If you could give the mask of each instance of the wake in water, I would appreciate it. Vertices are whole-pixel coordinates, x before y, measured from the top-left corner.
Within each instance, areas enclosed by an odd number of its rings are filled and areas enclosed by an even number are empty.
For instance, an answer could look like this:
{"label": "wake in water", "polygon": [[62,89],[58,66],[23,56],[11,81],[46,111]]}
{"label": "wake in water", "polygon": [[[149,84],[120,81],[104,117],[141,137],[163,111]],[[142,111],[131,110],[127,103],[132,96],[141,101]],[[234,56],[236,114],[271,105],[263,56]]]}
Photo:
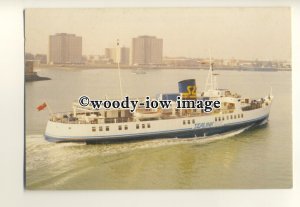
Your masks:
{"label": "wake in water", "polygon": [[126,152],[134,150],[152,148],[162,147],[175,145],[182,144],[202,144],[212,142],[223,139],[235,136],[243,132],[252,126],[249,126],[242,129],[226,133],[204,137],[182,138],[173,138],[161,139],[142,141],[123,143],[113,144],[105,144],[87,145],[84,143],[50,143],[44,140],[43,135],[28,135],[26,138],[27,147],[26,151],[29,152],[37,150],[44,150],[49,151],[63,149],[68,150],[68,148],[76,151],[80,151],[79,155],[88,155],[91,151],[93,155],[96,151],[101,154],[106,155]]}
{"label": "wake in water", "polygon": [[235,136],[247,130],[250,127],[248,127],[235,131],[217,135],[204,137],[182,138],[176,138],[162,139],[116,144],[109,144],[87,145],[84,143],[55,143],[47,142],[42,135],[26,135],[26,170],[27,174],[26,178],[29,186],[44,185],[43,183],[52,183],[55,179],[56,185],[60,185],[67,180],[96,166],[90,166],[89,160],[96,160],[97,166],[104,164],[107,162],[114,162],[115,159],[123,159],[129,156],[132,152],[149,149],[157,149],[162,147],[166,147],[185,144],[190,145],[198,144],[203,144]]}

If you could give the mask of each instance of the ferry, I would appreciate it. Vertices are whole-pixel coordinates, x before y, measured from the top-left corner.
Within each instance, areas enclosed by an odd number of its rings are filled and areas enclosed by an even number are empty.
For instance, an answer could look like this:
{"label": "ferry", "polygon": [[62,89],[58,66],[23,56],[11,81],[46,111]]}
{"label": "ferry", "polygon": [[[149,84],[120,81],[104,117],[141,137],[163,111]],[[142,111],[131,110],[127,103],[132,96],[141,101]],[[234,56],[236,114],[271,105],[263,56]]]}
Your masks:
{"label": "ferry", "polygon": [[[197,92],[196,83],[195,79],[182,80],[178,83],[179,89],[178,93],[160,94],[157,96],[157,100],[173,100],[169,109],[146,109],[142,107],[137,108],[135,112],[131,113],[129,109],[102,109],[96,110],[91,107],[83,107],[78,103],[74,101],[71,112],[59,113],[51,113],[46,128],[44,137],[47,141],[54,142],[74,142],[97,143],[106,143],[135,141],[151,139],[176,138],[199,138],[199,139],[212,137],[217,134],[221,134],[245,128],[250,128],[262,124],[267,123],[273,99],[272,93],[259,99],[244,97],[227,89],[220,89],[217,85],[217,74],[214,73],[213,67],[213,63],[210,63],[205,89],[201,92]],[[193,100],[219,100],[221,103],[221,107],[209,113],[204,112],[203,109],[179,109],[175,107],[175,100],[179,95],[182,99]]]}

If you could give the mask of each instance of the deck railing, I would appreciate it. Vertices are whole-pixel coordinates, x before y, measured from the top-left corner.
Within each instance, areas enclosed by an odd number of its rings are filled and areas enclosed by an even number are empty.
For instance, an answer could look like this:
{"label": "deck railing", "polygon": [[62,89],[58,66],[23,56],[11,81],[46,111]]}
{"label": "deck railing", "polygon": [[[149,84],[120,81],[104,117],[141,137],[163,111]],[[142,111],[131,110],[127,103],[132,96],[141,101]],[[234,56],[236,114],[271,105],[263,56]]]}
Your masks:
{"label": "deck railing", "polygon": [[[145,119],[141,120],[133,116],[131,117],[117,117],[109,118],[101,116],[99,116],[99,113],[95,112],[77,113],[75,118],[72,112],[68,112],[64,113],[58,112],[60,113],[55,113],[51,114],[50,119],[50,121],[61,123],[70,124],[101,124],[118,123],[122,123],[139,121],[141,122],[146,121],[150,121]],[[181,115],[180,116],[180,112],[176,112],[175,117],[180,118],[186,118],[203,116],[207,116],[213,114],[230,114],[235,112],[235,109],[217,109],[214,113],[214,111],[210,113],[206,113],[198,111],[196,112],[186,112]],[[166,113],[162,113],[161,117],[157,119],[174,119],[174,115],[173,117],[172,114]]]}

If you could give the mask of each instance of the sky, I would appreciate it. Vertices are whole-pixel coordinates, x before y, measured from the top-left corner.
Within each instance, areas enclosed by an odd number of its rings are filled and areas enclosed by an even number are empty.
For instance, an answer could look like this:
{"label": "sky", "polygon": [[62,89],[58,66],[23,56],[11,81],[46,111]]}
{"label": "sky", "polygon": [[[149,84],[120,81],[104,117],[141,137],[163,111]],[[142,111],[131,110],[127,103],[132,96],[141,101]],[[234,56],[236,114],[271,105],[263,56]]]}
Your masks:
{"label": "sky", "polygon": [[82,37],[83,41],[83,55],[104,55],[104,48],[115,47],[118,38],[121,46],[131,47],[132,38],[142,35],[152,35],[163,39],[163,56],[178,57],[204,58],[209,57],[210,50],[213,58],[232,59],[230,58],[243,59],[278,60],[291,60],[291,16],[289,8],[125,8],[104,8],[100,9],[29,9],[25,10],[25,51],[35,54],[40,53],[48,54],[48,46],[49,36],[58,33],[72,33]]}

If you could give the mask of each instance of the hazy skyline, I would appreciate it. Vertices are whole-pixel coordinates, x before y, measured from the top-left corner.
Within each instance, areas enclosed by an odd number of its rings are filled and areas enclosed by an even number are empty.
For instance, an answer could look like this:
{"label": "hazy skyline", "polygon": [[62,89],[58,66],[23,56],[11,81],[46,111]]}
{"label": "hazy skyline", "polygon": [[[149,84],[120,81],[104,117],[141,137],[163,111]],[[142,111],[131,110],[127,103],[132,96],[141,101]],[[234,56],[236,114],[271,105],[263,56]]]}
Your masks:
{"label": "hazy skyline", "polygon": [[289,8],[126,8],[122,9],[110,8],[105,9],[27,9],[25,13],[25,51],[35,54],[40,53],[48,54],[48,47],[49,35],[57,33],[73,33],[83,38],[83,55],[104,55],[104,49],[116,46],[116,39],[119,39],[121,46],[131,47],[131,42],[132,38],[142,35],[151,35],[159,38],[163,38],[163,55],[174,57],[180,56],[191,57],[208,57],[210,49],[214,58],[224,58],[278,60],[291,60],[291,20]]}

